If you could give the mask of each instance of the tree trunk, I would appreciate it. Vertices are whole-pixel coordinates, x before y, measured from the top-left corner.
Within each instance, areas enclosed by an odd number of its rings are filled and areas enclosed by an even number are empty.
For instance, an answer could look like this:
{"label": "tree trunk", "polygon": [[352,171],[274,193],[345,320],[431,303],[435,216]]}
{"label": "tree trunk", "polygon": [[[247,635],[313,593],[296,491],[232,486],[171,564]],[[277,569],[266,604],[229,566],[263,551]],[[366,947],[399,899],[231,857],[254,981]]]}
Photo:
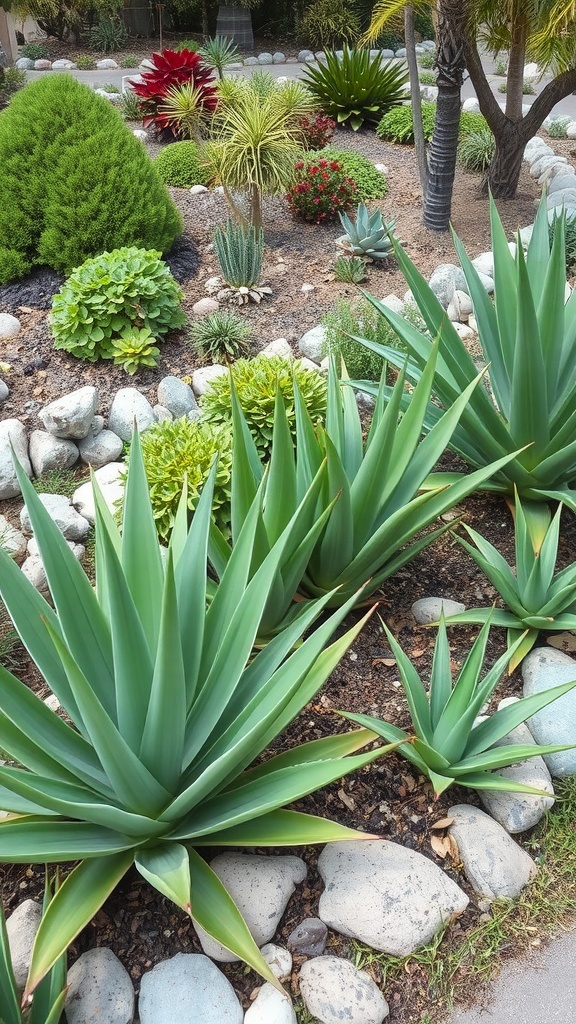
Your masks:
{"label": "tree trunk", "polygon": [[498,134],[495,153],[487,173],[482,183],[482,189],[485,193],[489,189],[494,197],[504,199],[511,198],[515,195],[521,170],[524,151],[526,143],[522,127],[516,122],[508,120],[507,125]]}
{"label": "tree trunk", "polygon": [[428,178],[428,166],[422,119],[422,105],[416,52],[415,47],[414,20],[414,10],[412,4],[407,4],[404,13],[405,43],[410,80],[410,92],[413,121],[413,133],[421,187],[423,196],[426,194]]}
{"label": "tree trunk", "polygon": [[210,17],[210,4],[209,0],[202,0],[201,5],[201,30],[204,36],[209,36],[210,32],[210,27],[209,23]]}
{"label": "tree trunk", "polygon": [[451,203],[455,172],[460,115],[460,96],[465,64],[464,59],[463,40],[466,11],[461,0],[439,0],[437,8],[438,17],[437,40],[438,93],[434,132],[428,155],[428,179],[424,202],[424,225],[434,231],[448,231],[450,223]]}
{"label": "tree trunk", "polygon": [[527,26],[524,20],[512,22],[508,65],[505,113],[506,117],[514,121],[520,121],[522,117],[523,93],[523,80],[526,52]]}

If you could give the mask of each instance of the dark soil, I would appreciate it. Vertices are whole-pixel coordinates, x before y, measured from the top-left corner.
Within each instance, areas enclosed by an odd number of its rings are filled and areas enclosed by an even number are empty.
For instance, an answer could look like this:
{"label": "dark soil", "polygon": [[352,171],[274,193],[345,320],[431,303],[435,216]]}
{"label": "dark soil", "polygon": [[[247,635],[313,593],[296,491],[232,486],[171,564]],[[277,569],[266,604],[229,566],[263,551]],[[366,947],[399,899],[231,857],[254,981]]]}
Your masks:
{"label": "dark soil", "polygon": [[[338,710],[371,713],[408,728],[408,709],[381,622],[385,621],[425,679],[430,666],[435,632],[415,625],[410,610],[415,599],[432,595],[451,597],[472,606],[493,604],[496,593],[450,532],[384,585],[378,608],[321,693],[273,746],[273,750],[347,729],[347,722],[334,713]],[[1,414],[19,417],[34,429],[38,408],[59,395],[88,383],[98,386],[103,414],[117,389],[132,382],[153,400],[158,382],[167,372],[186,377],[195,368],[184,330],[165,341],[157,370],[144,370],[128,381],[122,370],[109,364],[84,364],[53,348],[47,320],[50,294],[61,284],[56,275],[42,270],[27,281],[0,291],[0,307],[20,316],[25,330],[1,355],[12,366],[7,378],[11,395]],[[458,865],[439,860],[431,846],[431,826],[446,815],[447,807],[459,801],[475,802],[474,794],[454,788],[435,803],[430,785],[413,772],[409,764],[394,754],[300,802],[299,807],[414,848],[437,862],[470,894],[470,907],[444,939],[449,943],[478,922],[481,910]],[[293,220],[281,199],[269,199],[265,211],[265,278],[274,291],[269,302],[241,310],[252,327],[254,351],[281,335],[294,343],[304,331],[314,326],[339,295],[352,297],[356,289],[329,280],[337,228],[333,225],[318,227]],[[127,967],[137,987],[140,976],[159,961],[182,951],[201,951],[189,920],[133,873],[126,878],[71,949],[71,960],[92,945],[109,945]],[[384,144],[370,131],[353,135],[341,133],[335,143],[355,148],[389,167],[389,193],[378,205],[388,217],[398,217],[397,232],[420,271],[427,276],[440,262],[455,262],[451,236],[431,234],[421,226],[421,201],[412,149]],[[228,216],[222,196],[213,193],[193,196],[186,190],[171,190],[184,218],[186,233],[179,264],[169,261],[183,286],[185,310],[206,294],[203,282],[218,271],[211,244],[214,225]],[[490,247],[487,198],[480,193],[478,177],[457,172],[453,206],[453,225],[471,256]],[[510,562],[514,560],[512,520],[504,502],[494,495],[474,495],[454,511],[497,546]],[[428,999],[425,980],[416,966],[399,981],[385,986],[393,1024],[419,1023]],[[303,918],[316,915],[321,883],[316,870],[317,849],[295,850],[309,864],[309,876],[291,900],[276,937],[280,944]],[[38,896],[45,882],[42,868],[5,865],[0,868],[3,901],[8,913],[27,896]],[[537,188],[524,169],[516,199],[498,206],[508,233],[533,220]],[[401,296],[407,287],[396,267],[370,269],[369,289],[380,298],[392,292]],[[239,965],[222,966],[246,1007],[259,977]],[[464,627],[450,631],[454,670],[463,663],[476,629]],[[563,563],[576,558],[576,529],[566,514],[561,551]],[[489,642],[487,664],[492,664],[506,646],[504,632],[494,629]],[[521,690],[519,672],[503,680],[493,701]],[[348,941],[331,932],[327,951],[346,955]],[[42,694],[42,681],[23,664],[20,673]],[[20,504],[4,502],[2,512],[15,520]],[[312,294],[301,293],[303,282],[315,285]],[[296,971],[301,961],[295,960],[292,990],[297,994]],[[457,462],[449,456],[446,465],[455,468]],[[344,624],[348,628],[359,611]]]}

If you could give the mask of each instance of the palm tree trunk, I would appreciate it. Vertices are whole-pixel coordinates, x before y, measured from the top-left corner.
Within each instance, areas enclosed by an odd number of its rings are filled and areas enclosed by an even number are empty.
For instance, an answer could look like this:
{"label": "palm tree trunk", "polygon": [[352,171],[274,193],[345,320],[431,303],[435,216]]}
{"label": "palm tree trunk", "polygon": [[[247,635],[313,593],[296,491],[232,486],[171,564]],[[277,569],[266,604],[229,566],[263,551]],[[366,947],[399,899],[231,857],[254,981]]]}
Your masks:
{"label": "palm tree trunk", "polygon": [[428,165],[422,119],[422,105],[416,52],[415,48],[414,11],[412,4],[407,4],[404,13],[404,18],[406,57],[409,71],[411,104],[412,108],[414,141],[422,192],[425,196],[428,180]]}
{"label": "palm tree trunk", "polygon": [[506,89],[506,104],[505,111],[506,117],[514,121],[519,121],[522,117],[523,91],[523,77],[526,53],[527,23],[523,20],[513,22],[511,32]]}
{"label": "palm tree trunk", "polygon": [[428,155],[428,178],[424,201],[424,225],[434,231],[448,231],[450,223],[451,202],[454,182],[460,116],[460,98],[465,64],[464,59],[463,39],[466,10],[462,0],[439,0],[437,9],[438,15],[437,41],[438,93],[434,132]]}

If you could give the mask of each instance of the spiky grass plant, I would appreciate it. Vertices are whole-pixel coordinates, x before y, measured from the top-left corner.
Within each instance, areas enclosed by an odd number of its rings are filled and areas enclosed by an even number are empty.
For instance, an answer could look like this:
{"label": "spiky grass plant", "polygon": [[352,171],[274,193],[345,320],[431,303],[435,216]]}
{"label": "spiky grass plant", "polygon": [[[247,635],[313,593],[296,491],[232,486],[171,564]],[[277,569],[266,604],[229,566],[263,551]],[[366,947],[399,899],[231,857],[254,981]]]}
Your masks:
{"label": "spiky grass plant", "polygon": [[240,58],[240,53],[234,42],[225,36],[216,35],[214,38],[210,38],[201,46],[199,51],[207,64],[211,65],[217,72],[219,79],[223,78],[224,68],[237,62]]}
{"label": "spiky grass plant", "polygon": [[194,323],[190,331],[190,339],[192,346],[199,357],[208,362],[229,364],[240,358],[249,354],[249,345],[248,341],[251,331],[250,327],[242,317],[235,313],[227,310],[216,310]]}
{"label": "spiky grass plant", "polygon": [[368,49],[350,49],[345,43],[341,57],[332,51],[326,51],[324,60],[316,66],[307,66],[303,80],[317,98],[325,112],[336,119],[337,123],[348,126],[356,131],[366,122],[378,122],[387,110],[401,102],[408,79],[406,67],[393,61],[385,62],[380,55],[373,57]]}
{"label": "spiky grass plant", "polygon": [[263,293],[269,293],[271,289],[262,289],[258,288],[263,258],[263,231],[252,226],[247,228],[230,220],[222,227],[217,227],[214,234],[214,247],[224,280],[229,287],[237,291],[240,302],[252,300],[256,302],[260,301]]}
{"label": "spiky grass plant", "polygon": [[364,259],[354,256],[340,256],[334,261],[333,272],[335,280],[346,283],[358,284],[365,280],[366,274],[366,265]]}
{"label": "spiky grass plant", "polygon": [[489,128],[469,133],[459,142],[457,153],[459,163],[467,172],[485,172],[491,164],[495,150],[495,139]]}

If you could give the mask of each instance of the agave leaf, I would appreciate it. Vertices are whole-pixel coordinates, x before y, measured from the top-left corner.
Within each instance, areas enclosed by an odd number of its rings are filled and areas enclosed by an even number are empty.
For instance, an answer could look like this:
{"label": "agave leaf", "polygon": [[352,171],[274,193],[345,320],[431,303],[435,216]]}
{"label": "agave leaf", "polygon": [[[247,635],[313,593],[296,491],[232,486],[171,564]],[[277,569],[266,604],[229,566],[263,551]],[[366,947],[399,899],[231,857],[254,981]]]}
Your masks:
{"label": "agave leaf", "polygon": [[[300,845],[304,846],[328,842],[379,838],[378,836],[352,829],[321,817],[288,810],[277,810],[247,822],[218,832],[218,846],[293,846]],[[196,847],[213,846],[213,839],[201,839],[194,840]]]}
{"label": "agave leaf", "polygon": [[134,859],[135,865],[140,874],[160,892],[187,913],[191,915],[191,896],[190,863],[188,851],[185,847],[178,843],[161,843],[156,846],[141,849],[136,854]]}
{"label": "agave leaf", "polygon": [[533,647],[538,637],[538,631],[534,629],[529,629],[522,633],[517,629],[513,629],[508,627],[507,641],[509,648],[515,645],[518,640],[522,640],[516,647],[510,658],[508,669],[508,673],[510,676]]}
{"label": "agave leaf", "polygon": [[459,776],[457,780],[457,784],[478,790],[483,790],[504,792],[523,793],[548,799],[550,798],[550,793],[546,791],[508,779],[500,775],[496,772],[471,772],[465,775]]}
{"label": "agave leaf", "polygon": [[474,756],[465,758],[451,769],[456,778],[463,774],[467,774],[471,771],[484,770],[491,770],[509,766],[536,756],[542,756],[573,748],[576,744],[570,745],[557,745],[541,746],[532,743],[528,744],[516,744],[504,745],[492,748]]}
{"label": "agave leaf", "polygon": [[447,636],[444,614],[442,610],[434,652],[430,678],[429,695],[431,727],[433,735],[437,728],[442,714],[449,700],[452,690],[452,683],[450,663],[450,653]]}
{"label": "agave leaf", "polygon": [[153,658],[155,654],[161,618],[161,597],[163,586],[163,571],[156,527],[149,498],[149,489],[142,456],[138,428],[133,433],[131,445],[136,453],[130,459],[124,495],[122,538],[122,566],[126,582],[142,623],[144,642]]}
{"label": "agave leaf", "polygon": [[532,468],[537,465],[541,455],[549,441],[549,409],[546,389],[541,385],[546,379],[546,368],[543,355],[538,322],[522,248],[518,248],[517,258],[518,288],[518,319],[515,345],[509,423],[510,434],[519,446],[533,440],[534,444],[523,456],[525,464]]}
{"label": "agave leaf", "polygon": [[508,706],[497,711],[486,720],[475,727],[466,748],[466,758],[478,753],[492,746],[515,728],[530,718],[543,708],[568,692],[576,685],[576,678],[572,681],[564,683],[538,694],[523,698]]}

